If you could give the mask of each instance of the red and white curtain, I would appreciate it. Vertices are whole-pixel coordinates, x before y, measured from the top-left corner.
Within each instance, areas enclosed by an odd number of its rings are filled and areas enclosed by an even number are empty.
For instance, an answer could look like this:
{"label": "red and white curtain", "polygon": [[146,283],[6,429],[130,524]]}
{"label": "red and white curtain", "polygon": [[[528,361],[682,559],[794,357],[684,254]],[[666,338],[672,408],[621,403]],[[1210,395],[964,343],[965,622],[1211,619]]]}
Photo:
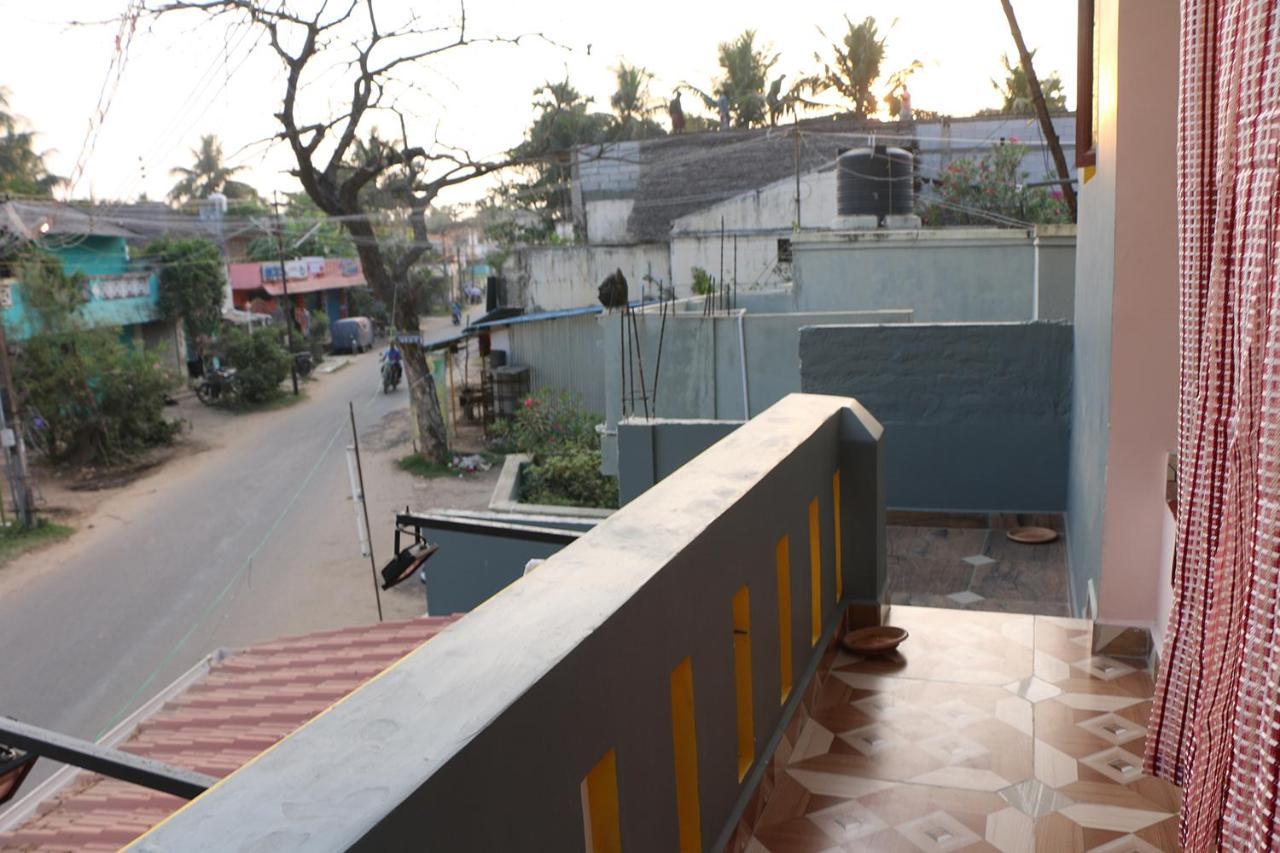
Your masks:
{"label": "red and white curtain", "polygon": [[1148,771],[1184,786],[1181,837],[1186,850],[1280,850],[1280,422],[1280,3],[1276,0],[1182,0],[1179,148],[1179,224],[1182,321],[1178,520],[1174,576],[1175,596],[1149,732],[1146,761]]}

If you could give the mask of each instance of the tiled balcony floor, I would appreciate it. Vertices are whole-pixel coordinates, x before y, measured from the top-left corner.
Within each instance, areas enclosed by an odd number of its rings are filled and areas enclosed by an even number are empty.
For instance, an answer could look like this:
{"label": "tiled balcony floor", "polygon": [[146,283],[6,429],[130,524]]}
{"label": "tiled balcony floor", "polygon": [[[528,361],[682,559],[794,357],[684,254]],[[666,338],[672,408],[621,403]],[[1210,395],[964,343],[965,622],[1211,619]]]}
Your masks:
{"label": "tiled balcony floor", "polygon": [[[1060,537],[1056,542],[1033,546],[1009,541],[1005,535],[1006,517],[960,516],[939,516],[931,518],[916,517],[916,524],[891,524],[887,530],[887,561],[888,593],[891,603],[954,609],[996,611],[1061,616],[1070,614],[1065,540]],[[1056,519],[1037,519],[1038,523],[1057,524]]]}
{"label": "tiled balcony floor", "polygon": [[1124,662],[1092,654],[1090,622],[1063,618],[894,606],[889,620],[912,634],[893,658],[861,658],[831,651],[778,748],[730,849],[775,853],[799,851],[1138,851],[1176,850],[1179,789],[1141,774],[1140,764],[1154,684],[1149,674]]}

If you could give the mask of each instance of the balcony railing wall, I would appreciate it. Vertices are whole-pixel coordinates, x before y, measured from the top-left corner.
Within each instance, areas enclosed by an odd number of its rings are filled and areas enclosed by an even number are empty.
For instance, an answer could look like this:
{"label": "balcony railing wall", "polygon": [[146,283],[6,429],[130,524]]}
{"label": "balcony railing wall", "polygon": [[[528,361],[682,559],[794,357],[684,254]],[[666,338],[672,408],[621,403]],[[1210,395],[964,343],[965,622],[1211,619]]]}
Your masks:
{"label": "balcony railing wall", "polygon": [[883,490],[879,424],[849,398],[794,394],[748,422],[365,686],[203,795],[136,843],[133,849],[414,850],[710,850],[723,845],[727,831],[848,602],[878,600],[884,583]]}

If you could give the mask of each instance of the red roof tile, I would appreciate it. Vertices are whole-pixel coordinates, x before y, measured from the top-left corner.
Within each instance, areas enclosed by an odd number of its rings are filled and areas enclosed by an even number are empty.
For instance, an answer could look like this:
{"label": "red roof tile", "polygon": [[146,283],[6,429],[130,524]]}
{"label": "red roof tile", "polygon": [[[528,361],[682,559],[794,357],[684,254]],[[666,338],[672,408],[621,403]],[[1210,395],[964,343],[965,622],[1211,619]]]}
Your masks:
{"label": "red roof tile", "polygon": [[[428,617],[317,633],[272,641],[230,655],[152,716],[142,721],[120,749],[218,777],[229,774],[442,630],[458,617]],[[82,772],[71,785],[42,805],[36,815],[15,830],[0,834],[0,852],[116,850],[134,840],[183,805],[183,799],[94,774]]]}

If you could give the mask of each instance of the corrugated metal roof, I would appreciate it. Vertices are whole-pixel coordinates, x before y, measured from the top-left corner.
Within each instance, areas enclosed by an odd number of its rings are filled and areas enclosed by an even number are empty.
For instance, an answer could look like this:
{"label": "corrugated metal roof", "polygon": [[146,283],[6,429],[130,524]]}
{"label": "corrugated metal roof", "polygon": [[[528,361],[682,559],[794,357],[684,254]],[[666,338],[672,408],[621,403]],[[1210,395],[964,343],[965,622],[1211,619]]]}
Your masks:
{"label": "corrugated metal roof", "polygon": [[[233,654],[213,666],[210,672],[141,724],[122,746],[126,751],[218,777],[228,775],[444,629],[459,617],[450,616],[381,623],[276,640]],[[116,850],[135,840],[184,804],[183,799],[84,771],[71,786],[42,807],[36,816],[16,829],[0,835],[0,851]]]}

